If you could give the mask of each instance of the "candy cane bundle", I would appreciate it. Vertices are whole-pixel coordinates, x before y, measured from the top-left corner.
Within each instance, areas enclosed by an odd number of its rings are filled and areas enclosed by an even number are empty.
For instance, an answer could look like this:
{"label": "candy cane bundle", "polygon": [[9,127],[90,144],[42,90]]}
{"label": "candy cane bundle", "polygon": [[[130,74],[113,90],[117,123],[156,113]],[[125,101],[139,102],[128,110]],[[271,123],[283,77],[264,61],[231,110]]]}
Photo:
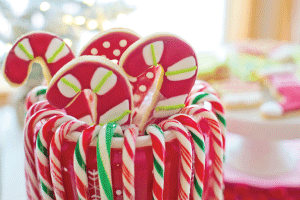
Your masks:
{"label": "candy cane bundle", "polygon": [[[223,199],[222,189],[223,183],[223,162],[225,131],[225,119],[223,107],[214,90],[207,83],[200,81],[195,82],[198,68],[195,53],[189,44],[182,39],[172,34],[166,33],[155,34],[142,38],[133,31],[125,29],[112,29],[95,36],[81,51],[80,56],[76,58],[69,48],[59,37],[43,32],[31,33],[18,40],[9,53],[4,66],[5,77],[12,85],[19,85],[25,82],[32,62],[40,62],[43,66],[48,85],[34,88],[27,97],[26,103],[27,113],[24,132],[25,150],[25,167],[27,198],[31,200],[78,199],[84,200],[95,199],[124,199],[128,200],[141,199]],[[211,102],[214,113],[201,107],[204,101]],[[210,134],[204,135],[202,130],[208,129],[201,122],[202,118],[207,121]],[[12,68],[20,66],[20,75],[13,73]],[[209,138],[210,143],[204,139]]]}

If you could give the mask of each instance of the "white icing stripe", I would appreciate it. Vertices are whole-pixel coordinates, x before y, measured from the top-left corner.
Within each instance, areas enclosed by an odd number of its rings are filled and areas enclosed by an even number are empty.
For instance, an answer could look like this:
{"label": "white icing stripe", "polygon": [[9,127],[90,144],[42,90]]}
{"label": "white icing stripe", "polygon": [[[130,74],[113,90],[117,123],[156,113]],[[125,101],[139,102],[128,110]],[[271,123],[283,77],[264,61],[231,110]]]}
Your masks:
{"label": "white icing stripe", "polygon": [[[112,89],[116,84],[117,80],[117,76],[114,74],[109,75],[110,72],[111,74],[111,71],[105,68],[98,68],[95,72],[91,80],[91,89],[99,95],[103,95]],[[104,78],[106,77],[107,79]],[[98,87],[100,88],[97,88]],[[94,91],[95,90],[97,91]]]}
{"label": "white icing stripe", "polygon": [[[185,58],[174,64],[167,69],[167,71],[166,75],[169,71],[169,73],[177,71],[180,72],[180,70],[188,70],[196,67],[196,61],[194,57],[192,56],[189,57]],[[179,81],[188,79],[194,76],[196,72],[196,68],[195,70],[184,72],[172,75],[167,76],[167,80],[168,79],[172,81]]]}
{"label": "white icing stripe", "polygon": [[[51,58],[51,57],[55,58],[49,63],[53,63],[59,60],[69,54],[70,51],[66,44],[62,47],[64,48],[60,50],[59,49],[64,42],[57,38],[54,38],[50,43],[47,49],[45,56],[47,60]],[[53,55],[58,51],[59,51],[57,55]]]}
{"label": "white icing stripe", "polygon": [[[114,121],[116,119],[122,115],[127,111],[129,110],[129,100],[124,100],[124,101],[111,109],[105,113],[101,116],[100,116],[99,120],[99,124],[103,124]],[[121,119],[117,121],[116,122],[120,125],[125,124],[123,123],[127,122],[129,115],[127,114]]]}
{"label": "white icing stripe", "polygon": [[[16,45],[15,49],[14,47],[14,51],[16,55],[16,56],[23,60],[27,61],[31,60],[26,54],[23,50],[20,49],[19,45]],[[34,56],[33,51],[29,42],[29,40],[30,39],[26,38],[24,39],[18,43],[21,43],[23,45],[27,52],[33,56]]]}
{"label": "white icing stripe", "polygon": [[[164,48],[164,45],[163,41],[157,41],[153,43],[155,55],[156,61],[158,64],[162,56]],[[143,56],[145,61],[147,65],[151,66],[154,65],[153,62],[153,60],[151,48],[151,43],[143,48]]]}
{"label": "white icing stripe", "polygon": [[72,84],[76,86],[80,91],[81,89],[81,85],[79,81],[73,75],[69,74],[67,74],[61,79],[59,80],[57,85],[59,90],[63,96],[64,95],[66,97],[71,98],[75,96],[78,92],[79,91],[73,90],[75,89],[71,87],[63,82],[63,78]]}

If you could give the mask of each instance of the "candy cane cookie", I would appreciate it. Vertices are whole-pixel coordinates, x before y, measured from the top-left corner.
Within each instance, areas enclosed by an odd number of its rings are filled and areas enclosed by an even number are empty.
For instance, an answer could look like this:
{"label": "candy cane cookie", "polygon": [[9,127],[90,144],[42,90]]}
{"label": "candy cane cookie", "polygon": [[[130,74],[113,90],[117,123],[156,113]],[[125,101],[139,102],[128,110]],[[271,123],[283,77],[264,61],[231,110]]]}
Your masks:
{"label": "candy cane cookie", "polygon": [[37,134],[38,132],[35,130],[37,123],[44,119],[47,119],[55,115],[64,114],[61,112],[56,110],[50,109],[42,109],[35,113],[27,122],[24,128],[24,139],[25,161],[25,174],[26,178],[27,196],[30,199],[40,199],[39,188],[39,184],[36,170],[35,155],[35,149],[36,143],[35,145]]}
{"label": "candy cane cookie", "polygon": [[202,199],[203,193],[204,178],[205,170],[205,143],[203,134],[197,122],[191,117],[187,115],[181,114],[178,114],[171,116],[170,119],[174,119],[181,123],[190,133],[193,139],[195,152],[196,154],[194,164],[195,173],[194,178],[192,194],[193,199]]}
{"label": "candy cane cookie", "polygon": [[94,121],[97,124],[103,125],[108,122],[116,122],[121,125],[128,125],[131,123],[132,97],[132,93],[130,84],[123,72],[119,70],[116,64],[105,58],[97,56],[81,56],[68,63],[54,76],[49,85],[49,88],[46,95],[50,104],[57,108],[65,108],[85,89],[92,90],[95,96],[96,104],[93,113],[97,114]]}
{"label": "candy cane cookie", "polygon": [[193,163],[192,146],[191,136],[189,132],[187,130],[181,123],[176,120],[172,119],[168,119],[163,121],[158,125],[162,128],[163,131],[170,131],[173,133],[171,134],[176,134],[176,136],[179,142],[180,146],[181,156],[180,177],[180,184],[178,193],[179,195],[178,199],[189,200],[190,198],[191,184]]}
{"label": "candy cane cookie", "polygon": [[[62,147],[64,140],[67,135],[70,135],[75,132],[82,132],[86,127],[87,129],[88,125],[81,121],[76,120],[72,120],[66,122],[59,127],[55,132],[54,136],[52,138],[50,145],[50,168],[51,176],[53,184],[54,193],[57,200],[59,199],[63,200],[67,199],[66,194],[63,183],[62,168],[61,160],[62,154]],[[74,133],[73,136],[75,137]]]}
{"label": "candy cane cookie", "polygon": [[212,148],[213,154],[212,158],[213,168],[213,172],[212,176],[214,181],[211,181],[207,187],[207,189],[211,188],[214,192],[214,199],[223,199],[223,189],[222,191],[223,183],[223,156],[224,152],[222,146],[223,148],[223,142],[220,126],[220,124],[217,119],[213,112],[206,109],[198,105],[192,105],[185,107],[181,112],[185,114],[193,116],[193,117],[198,124],[202,118],[207,121],[211,131],[213,144],[211,150]]}
{"label": "candy cane cookie", "polygon": [[102,32],[98,34],[93,38],[81,49],[80,56],[87,55],[103,56],[111,60],[115,60],[119,62],[121,56],[126,49],[132,44],[137,41],[140,37],[138,34],[131,30],[123,28],[114,28]]}
{"label": "candy cane cookie", "polygon": [[57,71],[64,65],[68,62],[75,58],[75,57],[69,46],[60,38],[57,36],[47,32],[32,32],[25,35],[18,39],[16,43],[13,45],[6,58],[3,65],[4,76],[8,82],[13,86],[19,86],[23,84],[27,79],[31,69],[31,65],[35,62],[39,63],[42,66],[44,75],[48,83]]}
{"label": "candy cane cookie", "polygon": [[[130,46],[123,54],[120,60],[120,66],[124,69],[130,80],[135,80],[150,67],[159,65],[163,70],[163,78],[161,86],[156,89],[160,91],[157,94],[152,96],[152,101],[147,105],[152,105],[144,112],[142,112],[134,118],[142,118],[141,122],[138,125],[142,131],[147,124],[149,119],[163,119],[179,112],[184,107],[184,103],[191,89],[195,82],[197,74],[197,61],[195,53],[191,46],[181,39],[171,34],[165,33],[157,33],[141,39]],[[140,86],[142,92],[147,90],[148,84]],[[153,73],[152,75],[149,77],[153,77]]]}
{"label": "candy cane cookie", "polygon": [[40,191],[41,197],[45,200],[50,200],[55,199],[54,191],[53,190],[53,186],[50,173],[49,157],[49,153],[50,143],[53,136],[57,128],[64,123],[68,121],[74,120],[76,119],[72,117],[67,115],[56,115],[51,118],[43,125],[39,131],[36,142],[36,163],[38,175],[40,182]]}

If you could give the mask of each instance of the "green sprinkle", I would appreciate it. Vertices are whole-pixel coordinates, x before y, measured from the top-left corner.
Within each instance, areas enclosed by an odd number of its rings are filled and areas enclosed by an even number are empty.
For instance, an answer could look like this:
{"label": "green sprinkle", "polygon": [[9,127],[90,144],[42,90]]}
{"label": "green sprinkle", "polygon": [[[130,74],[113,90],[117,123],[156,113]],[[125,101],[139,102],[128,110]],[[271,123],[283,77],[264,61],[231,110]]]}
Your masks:
{"label": "green sprinkle", "polygon": [[38,96],[46,94],[47,89],[43,89],[39,90],[36,94],[36,96]]}
{"label": "green sprinkle", "polygon": [[188,72],[193,71],[197,69],[197,66],[192,67],[188,68],[175,71],[167,71],[165,74],[166,76],[177,75],[179,74]]}
{"label": "green sprinkle", "polygon": [[77,86],[70,82],[65,78],[63,77],[62,79],[61,77],[61,81],[65,84],[70,87],[77,93],[81,91]]}
{"label": "green sprinkle", "polygon": [[169,110],[174,110],[182,108],[186,107],[185,106],[185,104],[180,104],[178,105],[164,106],[159,106],[155,108],[156,111]]}
{"label": "green sprinkle", "polygon": [[94,93],[98,93],[101,88],[107,80],[113,73],[112,71],[109,71],[103,78],[95,88],[93,91]]}
{"label": "green sprinkle", "polygon": [[65,44],[63,41],[62,44],[60,46],[48,60],[47,58],[47,62],[50,63],[54,62],[53,61],[57,56],[63,49],[65,45]]}
{"label": "green sprinkle", "polygon": [[[124,111],[120,116],[119,116],[114,119],[113,119],[108,122],[117,122],[121,120],[122,118],[131,113],[131,111],[129,110]],[[98,125],[102,126],[106,123],[101,123]]]}
{"label": "green sprinkle", "polygon": [[154,49],[154,45],[152,44],[150,45],[151,49],[152,57],[154,66],[157,66],[157,63]]}
{"label": "green sprinkle", "polygon": [[27,57],[31,60],[35,57],[34,56],[28,52],[28,51],[25,47],[20,41],[18,44],[18,47],[25,53]]}
{"label": "green sprinkle", "polygon": [[204,93],[202,94],[201,94],[195,97],[193,101],[192,100],[192,104],[196,104],[199,100],[208,95],[210,95],[208,93]]}

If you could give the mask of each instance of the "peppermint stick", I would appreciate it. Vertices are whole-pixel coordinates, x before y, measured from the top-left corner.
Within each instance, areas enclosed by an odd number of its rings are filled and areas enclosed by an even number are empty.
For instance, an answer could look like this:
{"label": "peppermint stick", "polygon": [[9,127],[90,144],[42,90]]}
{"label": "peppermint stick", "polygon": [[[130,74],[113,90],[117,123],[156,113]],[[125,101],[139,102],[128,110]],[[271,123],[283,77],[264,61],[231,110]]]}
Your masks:
{"label": "peppermint stick", "polygon": [[73,120],[74,120],[74,118],[67,115],[55,115],[55,116],[49,119],[41,128],[38,134],[36,144],[36,158],[38,176],[40,181],[40,193],[43,199],[46,200],[50,200],[55,199],[53,188],[53,186],[50,173],[49,156],[49,152],[50,144],[52,138],[57,128],[62,124],[68,121]]}
{"label": "peppermint stick", "polygon": [[134,165],[135,157],[136,139],[139,133],[138,128],[136,125],[130,125],[130,127],[124,131],[124,144],[122,152],[122,176],[124,188],[123,189],[123,199],[126,200],[134,200],[135,198],[134,177]]}
{"label": "peppermint stick", "polygon": [[48,109],[42,109],[30,117],[26,124],[24,128],[24,139],[25,161],[25,172],[27,193],[28,199],[35,199],[39,200],[40,199],[39,188],[39,184],[37,176],[35,158],[35,139],[37,136],[37,132],[35,129],[37,123],[44,119],[50,118],[51,117],[55,115],[63,114],[63,113],[56,110]]}
{"label": "peppermint stick", "polygon": [[77,142],[74,153],[74,160],[73,158],[75,177],[76,186],[78,197],[78,199],[83,200],[88,200],[88,192],[87,194],[88,188],[88,177],[86,169],[87,155],[88,149],[93,139],[97,137],[101,128],[102,127],[98,125],[94,125],[85,129],[80,136]]}
{"label": "peppermint stick", "polygon": [[146,127],[146,133],[150,135],[151,138],[153,151],[154,169],[153,176],[154,174],[153,183],[153,199],[156,200],[161,200],[163,199],[164,181],[165,161],[165,141],[164,134],[160,127],[154,124],[153,124]]}
{"label": "peppermint stick", "polygon": [[50,103],[46,100],[42,101],[40,101],[35,103],[31,106],[27,112],[25,119],[25,122],[27,122],[31,117],[33,115],[38,111],[42,109],[57,109],[55,108],[49,104]]}
{"label": "peppermint stick", "polygon": [[112,184],[111,171],[110,155],[111,151],[111,144],[114,133],[118,133],[122,135],[122,131],[120,126],[118,124],[110,122],[104,125],[99,134],[97,144],[97,162],[99,177],[100,182],[99,180],[101,198],[105,199],[112,200],[114,199],[113,194]]}
{"label": "peppermint stick", "polygon": [[196,81],[189,95],[191,95],[199,92],[203,92],[212,94],[216,96],[218,96],[217,92],[210,86],[207,82],[199,80],[196,80]]}
{"label": "peppermint stick", "polygon": [[179,115],[175,115],[171,116],[171,118],[177,120],[190,132],[194,142],[194,146],[196,155],[195,160],[195,167],[194,165],[195,173],[193,185],[193,199],[202,199],[203,189],[204,178],[205,168],[205,143],[203,134],[197,122],[191,117],[187,115],[181,114],[177,114]]}
{"label": "peppermint stick", "polygon": [[178,190],[179,195],[178,199],[187,200],[189,200],[191,188],[192,170],[192,156],[193,158],[192,151],[192,147],[191,136],[190,134],[181,123],[176,120],[172,119],[168,119],[163,121],[158,125],[162,128],[163,131],[170,131],[173,133],[171,134],[176,134],[176,136],[180,144],[181,157],[180,174],[180,185],[179,192]]}
{"label": "peppermint stick", "polygon": [[67,134],[69,134],[73,132],[73,131],[77,131],[82,132],[86,127],[87,129],[88,125],[81,121],[76,120],[72,120],[64,123],[56,130],[50,144],[50,166],[51,176],[53,183],[53,187],[56,199],[59,200],[59,199],[63,200],[67,199],[65,192],[65,190],[63,185],[62,168],[61,163],[62,151],[61,153],[62,148],[62,144]]}
{"label": "peppermint stick", "polygon": [[34,103],[44,100],[46,100],[46,96],[47,86],[38,86],[34,88],[28,93],[25,103],[27,111],[28,109],[29,111],[29,109]]}
{"label": "peppermint stick", "polygon": [[196,122],[199,123],[199,122],[202,118],[206,120],[207,121],[211,131],[212,135],[213,146],[212,146],[211,150],[213,151],[212,160],[214,184],[213,185],[209,185],[207,189],[209,188],[213,188],[214,193],[215,197],[212,198],[217,199],[223,199],[223,190],[222,192],[223,178],[222,174],[223,172],[223,147],[222,149],[223,143],[222,136],[219,123],[216,117],[213,112],[206,109],[200,106],[196,105],[192,105],[184,108],[181,112],[188,115],[192,115]]}

